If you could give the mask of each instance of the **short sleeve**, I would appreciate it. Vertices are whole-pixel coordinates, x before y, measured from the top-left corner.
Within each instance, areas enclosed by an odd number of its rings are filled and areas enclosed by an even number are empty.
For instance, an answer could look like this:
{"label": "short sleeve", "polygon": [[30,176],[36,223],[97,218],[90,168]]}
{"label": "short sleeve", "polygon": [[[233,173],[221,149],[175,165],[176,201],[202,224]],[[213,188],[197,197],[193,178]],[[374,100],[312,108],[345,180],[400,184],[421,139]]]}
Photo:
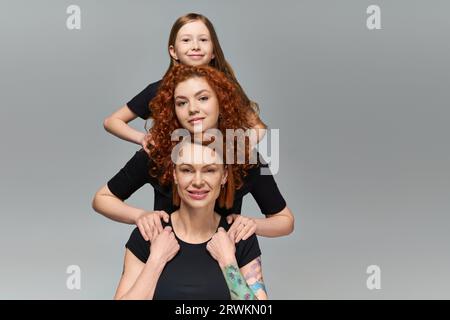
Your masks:
{"label": "short sleeve", "polygon": [[161,80],[149,85],[133,98],[127,103],[128,108],[134,113],[141,118],[145,120],[151,117],[151,111],[149,107],[149,104],[156,95],[161,82]]}
{"label": "short sleeve", "polygon": [[258,168],[254,170],[249,177],[251,184],[251,193],[258,205],[264,215],[276,214],[282,210],[286,207],[286,202],[281,194],[272,174],[266,175],[261,174],[261,168],[269,169],[267,164],[261,164]]}
{"label": "short sleeve", "polygon": [[141,234],[138,228],[136,227],[131,234],[129,239],[125,246],[128,249],[140,260],[144,263],[146,263],[148,258],[150,254],[150,246],[149,242],[144,239]]}
{"label": "short sleeve", "polygon": [[255,233],[246,240],[242,240],[237,243],[236,248],[236,257],[239,268],[244,266],[253,260],[261,255],[261,253],[257,237]]}
{"label": "short sleeve", "polygon": [[145,183],[149,182],[149,158],[146,152],[142,149],[137,152],[115,176],[108,181],[107,185],[110,191],[121,200],[125,200],[129,198],[135,191],[142,187]]}

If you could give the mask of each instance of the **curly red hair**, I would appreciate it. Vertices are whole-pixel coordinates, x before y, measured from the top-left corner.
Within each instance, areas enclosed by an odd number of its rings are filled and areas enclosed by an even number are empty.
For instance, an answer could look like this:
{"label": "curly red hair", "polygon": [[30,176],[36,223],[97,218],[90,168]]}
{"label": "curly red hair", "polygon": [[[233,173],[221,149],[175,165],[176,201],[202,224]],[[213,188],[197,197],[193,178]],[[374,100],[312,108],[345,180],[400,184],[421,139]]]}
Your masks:
{"label": "curly red hair", "polygon": [[[210,66],[189,66],[180,64],[173,67],[165,76],[160,86],[157,94],[150,103],[153,120],[153,125],[149,130],[152,142],[147,141],[152,163],[149,174],[158,178],[161,185],[170,185],[173,181],[173,164],[171,158],[172,149],[177,145],[178,141],[171,141],[171,133],[182,127],[176,116],[175,109],[174,91],[178,84],[191,78],[199,77],[205,79],[217,96],[219,107],[219,115],[218,128],[225,138],[227,129],[250,129],[252,126],[247,116],[248,105],[241,91],[225,74]],[[232,181],[227,185],[233,186],[231,194],[242,186],[244,177],[253,165],[247,163],[230,165]],[[233,205],[229,198],[233,196],[228,194],[222,206],[229,208]],[[248,142],[245,146],[246,159],[249,159]],[[236,141],[231,141],[232,147],[236,146]],[[227,142],[228,149],[231,142]]]}

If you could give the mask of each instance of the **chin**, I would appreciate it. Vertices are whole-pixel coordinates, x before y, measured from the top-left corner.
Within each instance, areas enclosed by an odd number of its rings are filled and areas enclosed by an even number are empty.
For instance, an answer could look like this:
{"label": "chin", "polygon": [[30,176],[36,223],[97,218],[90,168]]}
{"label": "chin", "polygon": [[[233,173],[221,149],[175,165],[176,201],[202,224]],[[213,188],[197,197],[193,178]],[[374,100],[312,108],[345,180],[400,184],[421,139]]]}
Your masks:
{"label": "chin", "polygon": [[194,60],[190,60],[188,57],[187,61],[189,61],[189,65],[192,66],[196,67],[201,66],[205,65],[204,64],[204,62],[202,61]]}
{"label": "chin", "polygon": [[194,133],[194,128],[191,124],[187,122],[188,123],[182,123],[182,128],[188,130],[190,134],[191,133]]}
{"label": "chin", "polygon": [[191,133],[201,133],[207,130],[202,129],[204,128],[200,126],[195,126],[193,127],[192,128]]}
{"label": "chin", "polygon": [[184,201],[187,206],[194,209],[199,209],[207,207],[209,203],[207,202],[209,201],[199,200],[195,201],[191,200],[186,200]]}

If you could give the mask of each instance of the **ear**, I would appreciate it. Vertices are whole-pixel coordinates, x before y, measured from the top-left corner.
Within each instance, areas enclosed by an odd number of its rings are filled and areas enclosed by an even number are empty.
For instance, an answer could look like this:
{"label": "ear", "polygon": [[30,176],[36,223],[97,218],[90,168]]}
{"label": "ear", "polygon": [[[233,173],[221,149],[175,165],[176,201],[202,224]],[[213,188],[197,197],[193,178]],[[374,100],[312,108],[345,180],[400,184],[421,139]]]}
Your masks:
{"label": "ear", "polygon": [[176,184],[178,184],[178,180],[177,180],[175,168],[173,170],[173,176],[175,185]]}
{"label": "ear", "polygon": [[215,57],[215,55],[213,51],[211,58],[212,61]]}
{"label": "ear", "polygon": [[169,53],[170,55],[173,59],[178,61],[178,58],[173,45],[170,45],[169,48]]}

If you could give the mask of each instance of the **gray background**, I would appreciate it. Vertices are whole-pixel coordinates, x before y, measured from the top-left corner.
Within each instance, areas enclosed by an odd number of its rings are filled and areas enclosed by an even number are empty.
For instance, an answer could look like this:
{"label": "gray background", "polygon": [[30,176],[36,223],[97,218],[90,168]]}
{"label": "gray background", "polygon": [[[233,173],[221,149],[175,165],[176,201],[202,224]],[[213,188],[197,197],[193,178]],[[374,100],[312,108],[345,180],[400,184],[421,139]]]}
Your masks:
{"label": "gray background", "polygon": [[[449,217],[450,208],[449,137],[450,19],[450,2],[446,1],[171,1],[0,1],[0,88],[1,92],[0,239],[0,299],[111,299],[121,274],[125,243],[133,227],[108,220],[92,211],[91,202],[94,192],[119,170],[138,148],[106,133],[102,126],[103,119],[139,92],[149,83],[160,79],[168,65],[166,44],[171,25],[177,17],[188,12],[199,12],[210,18],[214,24],[226,56],[249,96],[260,103],[262,119],[272,128],[280,128],[280,170],[275,178],[296,218],[296,231],[288,237],[271,239],[260,238],[266,286],[271,299],[379,299],[450,298]],[[382,30],[369,31],[366,27],[366,8],[371,4],[381,5]],[[153,205],[153,190],[146,185],[128,201],[133,205],[150,209]],[[66,9],[71,3],[81,6],[81,30],[68,30]],[[373,263],[381,267],[381,290],[368,290],[366,268]],[[66,268],[73,264],[81,266],[81,290],[68,290]],[[243,213],[252,216],[261,215],[250,195],[244,202]],[[136,119],[133,126],[142,130],[144,122]]]}

